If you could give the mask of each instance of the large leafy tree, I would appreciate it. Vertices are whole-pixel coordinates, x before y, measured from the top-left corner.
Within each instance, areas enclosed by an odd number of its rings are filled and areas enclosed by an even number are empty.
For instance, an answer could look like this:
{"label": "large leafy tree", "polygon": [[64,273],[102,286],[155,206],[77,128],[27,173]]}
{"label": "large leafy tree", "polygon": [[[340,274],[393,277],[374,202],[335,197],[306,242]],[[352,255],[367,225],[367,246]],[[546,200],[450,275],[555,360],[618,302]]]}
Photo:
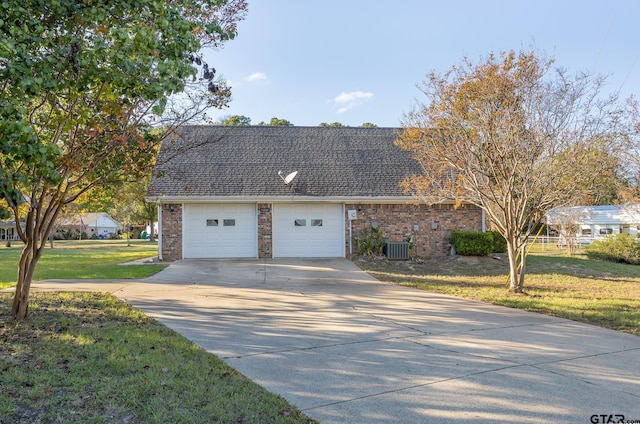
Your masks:
{"label": "large leafy tree", "polygon": [[136,181],[127,181],[111,187],[113,201],[113,205],[110,211],[115,218],[126,227],[138,224],[148,224],[150,228],[149,240],[153,241],[153,225],[157,215],[157,204],[153,202],[149,202],[145,201],[145,197],[150,180],[150,174],[143,179]]}
{"label": "large leafy tree", "polygon": [[[628,119],[616,98],[602,95],[603,78],[584,74],[570,75],[564,70],[552,68],[553,61],[534,51],[516,53],[512,51],[489,56],[477,65],[466,59],[443,74],[430,73],[420,89],[428,99],[404,117],[403,131],[397,142],[399,146],[413,152],[425,172],[405,181],[405,188],[419,195],[429,203],[445,201],[469,202],[482,208],[495,227],[506,238],[510,268],[510,288],[517,292],[523,291],[525,270],[522,249],[546,211],[555,206],[567,205],[582,194],[603,170],[611,169],[610,161],[601,159],[617,154],[616,143],[624,138]],[[594,154],[594,145],[607,154]]]}
{"label": "large leafy tree", "polygon": [[232,115],[225,118],[219,121],[219,124],[225,126],[251,126],[251,118],[241,115]]}
{"label": "large leafy tree", "polygon": [[[152,162],[158,140],[178,125],[197,116],[207,105],[222,106],[229,100],[229,93],[224,84],[214,78],[216,71],[201,60],[201,52],[204,47],[219,46],[236,35],[236,24],[246,13],[246,0],[122,0],[104,1],[82,0],[24,0],[0,2],[0,198],[16,219],[25,221],[17,230],[25,246],[20,258],[12,315],[18,320],[27,317],[29,291],[34,270],[61,209],[92,187],[143,173]],[[177,93],[184,93],[174,104],[169,100]],[[160,124],[167,124],[162,132],[152,127]]]}
{"label": "large leafy tree", "polygon": [[289,121],[285,119],[273,117],[269,122],[268,122],[261,121],[257,124],[261,126],[284,127],[293,127],[294,125]]}
{"label": "large leafy tree", "polygon": [[[157,218],[157,203],[144,201],[150,179],[150,173],[138,180],[127,178],[110,184],[95,187],[81,196],[71,205],[61,212],[65,214],[78,215],[90,212],[106,212],[113,217],[126,228],[136,225],[147,224],[153,229],[153,223]],[[153,233],[149,233],[149,240],[154,241]]]}
{"label": "large leafy tree", "polygon": [[285,126],[287,127],[294,126],[291,122],[285,119],[274,117],[272,117],[268,123],[266,122],[262,121],[257,125],[262,126]]}

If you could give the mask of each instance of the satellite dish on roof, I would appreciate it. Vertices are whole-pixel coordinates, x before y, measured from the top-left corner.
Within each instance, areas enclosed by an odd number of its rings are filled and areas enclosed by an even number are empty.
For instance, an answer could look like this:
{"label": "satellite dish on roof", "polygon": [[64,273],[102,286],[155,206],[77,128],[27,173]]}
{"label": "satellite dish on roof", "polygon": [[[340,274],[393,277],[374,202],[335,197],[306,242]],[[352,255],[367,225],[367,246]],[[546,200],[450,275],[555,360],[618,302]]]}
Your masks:
{"label": "satellite dish on roof", "polygon": [[290,173],[285,177],[282,171],[278,171],[278,174],[283,180],[286,185],[289,185],[297,175],[298,171],[295,171]]}

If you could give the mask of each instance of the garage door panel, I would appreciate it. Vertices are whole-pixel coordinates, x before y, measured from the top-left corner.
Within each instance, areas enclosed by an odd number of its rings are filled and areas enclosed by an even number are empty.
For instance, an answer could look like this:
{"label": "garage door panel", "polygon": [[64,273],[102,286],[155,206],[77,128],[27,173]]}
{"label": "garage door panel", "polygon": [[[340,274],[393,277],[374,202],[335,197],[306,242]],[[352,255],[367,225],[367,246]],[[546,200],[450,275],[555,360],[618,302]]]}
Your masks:
{"label": "garage door panel", "polygon": [[257,257],[257,234],[255,205],[251,204],[227,205],[195,204],[185,204],[184,211],[183,258],[220,258]]}
{"label": "garage door panel", "polygon": [[318,205],[314,204],[275,204],[273,210],[273,237],[274,257],[344,257],[344,238],[343,209],[341,204]]}

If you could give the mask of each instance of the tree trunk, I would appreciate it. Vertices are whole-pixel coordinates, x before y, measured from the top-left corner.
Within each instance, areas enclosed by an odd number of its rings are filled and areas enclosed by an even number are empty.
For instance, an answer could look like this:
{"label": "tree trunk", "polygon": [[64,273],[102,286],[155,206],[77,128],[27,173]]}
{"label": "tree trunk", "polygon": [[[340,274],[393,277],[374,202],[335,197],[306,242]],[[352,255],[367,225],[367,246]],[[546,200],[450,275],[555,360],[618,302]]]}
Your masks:
{"label": "tree trunk", "polygon": [[526,264],[526,243],[522,245],[521,250],[520,256],[521,260],[521,265],[519,271],[518,280],[518,284],[516,289],[515,292],[519,293],[523,293],[524,291],[525,268]]}
{"label": "tree trunk", "polygon": [[514,240],[507,240],[507,251],[509,255],[509,290],[510,290],[516,293],[522,293],[524,285],[524,262],[522,262],[522,267],[518,270],[518,256],[521,254]]}
{"label": "tree trunk", "polygon": [[[18,229],[20,237],[24,244],[20,257],[18,267],[18,276],[11,313],[14,319],[23,320],[27,318],[28,312],[28,301],[33,275],[37,264],[43,253],[47,240],[52,234],[53,227],[63,203],[59,198],[54,202],[43,202],[42,196],[39,200],[32,196],[31,201],[37,207],[31,207],[26,215],[24,230]],[[16,206],[14,213],[17,223],[19,214]],[[41,190],[46,192],[46,187]],[[47,203],[43,208],[43,203]]]}
{"label": "tree trunk", "polygon": [[33,274],[37,263],[40,258],[42,250],[37,248],[37,242],[31,242],[26,244],[21,254],[18,269],[18,278],[15,290],[14,299],[12,307],[12,316],[17,320],[23,320],[27,318],[28,312],[28,301]]}
{"label": "tree trunk", "polygon": [[519,285],[519,275],[517,265],[518,254],[518,250],[513,240],[507,240],[507,245],[509,265],[509,289],[515,292],[520,292]]}

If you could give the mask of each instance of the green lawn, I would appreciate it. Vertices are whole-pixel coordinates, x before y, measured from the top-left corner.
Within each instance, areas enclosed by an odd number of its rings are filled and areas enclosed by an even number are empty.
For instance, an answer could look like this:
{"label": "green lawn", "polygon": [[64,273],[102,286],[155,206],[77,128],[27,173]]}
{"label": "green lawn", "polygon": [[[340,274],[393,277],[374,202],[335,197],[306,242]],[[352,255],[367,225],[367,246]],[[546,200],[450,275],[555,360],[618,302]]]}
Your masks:
{"label": "green lawn", "polygon": [[463,257],[459,256],[439,259],[430,259],[420,263],[410,262],[395,262],[384,260],[360,260],[355,263],[380,280],[417,288],[541,313],[593,324],[608,328],[640,335],[640,266],[590,260],[581,256],[569,257],[555,253],[550,255],[534,254],[528,256],[524,294],[515,294],[506,289],[508,270],[506,259]]}
{"label": "green lawn", "polygon": [[[119,266],[119,264],[149,257],[157,256],[157,244],[144,240],[131,240],[129,247],[126,240],[74,240],[72,241],[54,241],[54,248],[50,248],[48,244],[36,268],[34,281],[45,279],[123,279],[142,278],[152,275],[164,268],[166,264],[154,264]],[[18,259],[22,248],[22,243],[13,242],[11,247],[0,247],[0,289],[16,285]]]}
{"label": "green lawn", "polygon": [[314,422],[280,397],[263,389],[214,356],[127,304],[108,294],[36,292],[32,293],[28,321],[14,322],[10,317],[10,293],[0,293],[0,417],[1,423],[188,423],[192,424],[227,423],[310,423]]}
{"label": "green lawn", "polygon": [[[21,323],[10,318],[12,293],[0,293],[0,423],[35,423],[39,422],[94,423],[314,423],[281,397],[267,391],[188,340],[111,295],[103,293],[67,293],[31,292],[28,319]],[[165,264],[118,265],[122,263],[157,255],[157,244],[134,239],[128,247],[126,240],[56,242],[54,248],[47,248],[37,267],[35,279],[114,279],[147,277],[162,269]],[[15,244],[10,248],[0,248],[0,287],[14,286],[18,258],[22,247]]]}

